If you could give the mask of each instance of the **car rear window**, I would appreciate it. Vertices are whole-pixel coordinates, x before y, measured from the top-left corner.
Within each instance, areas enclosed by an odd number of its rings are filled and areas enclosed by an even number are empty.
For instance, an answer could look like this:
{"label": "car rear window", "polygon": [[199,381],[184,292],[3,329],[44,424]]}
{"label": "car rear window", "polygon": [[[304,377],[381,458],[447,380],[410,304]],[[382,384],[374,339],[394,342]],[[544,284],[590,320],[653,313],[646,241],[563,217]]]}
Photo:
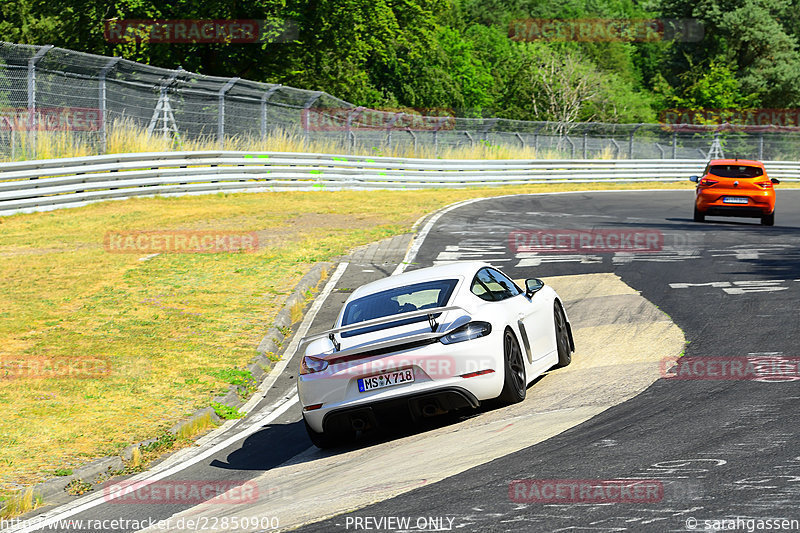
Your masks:
{"label": "car rear window", "polygon": [[[350,325],[365,321],[423,309],[444,307],[450,298],[458,280],[454,279],[446,279],[426,282],[394,288],[357,299],[349,303],[345,309],[342,320],[342,326]],[[425,315],[342,333],[342,337],[348,337],[375,331],[428,320]]]}
{"label": "car rear window", "polygon": [[759,167],[742,165],[714,165],[710,167],[710,173],[718,177],[739,178],[753,178],[763,175],[763,169]]}

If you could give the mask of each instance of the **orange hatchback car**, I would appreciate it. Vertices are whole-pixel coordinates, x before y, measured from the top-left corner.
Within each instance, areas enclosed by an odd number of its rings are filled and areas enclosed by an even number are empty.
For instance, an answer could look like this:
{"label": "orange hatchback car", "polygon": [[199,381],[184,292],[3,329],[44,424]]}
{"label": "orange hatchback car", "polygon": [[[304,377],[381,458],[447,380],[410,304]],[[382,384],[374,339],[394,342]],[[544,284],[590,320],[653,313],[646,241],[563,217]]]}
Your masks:
{"label": "orange hatchback car", "polygon": [[767,176],[763,163],[751,160],[711,160],[705,169],[702,177],[692,176],[689,180],[697,183],[694,216],[695,222],[704,222],[706,216],[754,217],[761,219],[761,224],[770,226],[774,225],[776,195],[772,184],[778,184],[779,180]]}

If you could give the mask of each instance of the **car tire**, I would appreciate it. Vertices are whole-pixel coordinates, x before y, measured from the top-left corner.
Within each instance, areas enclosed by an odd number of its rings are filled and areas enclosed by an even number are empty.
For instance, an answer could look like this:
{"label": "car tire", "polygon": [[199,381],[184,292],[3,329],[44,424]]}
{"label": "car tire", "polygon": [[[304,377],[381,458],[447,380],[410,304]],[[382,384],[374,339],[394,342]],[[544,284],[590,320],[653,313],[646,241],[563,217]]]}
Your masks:
{"label": "car tire", "polygon": [[560,304],[557,301],[554,306],[555,337],[558,355],[558,362],[555,368],[560,368],[568,366],[571,362],[571,355],[572,351],[568,328],[565,314]]}
{"label": "car tire", "polygon": [[508,327],[505,331],[503,339],[504,359],[504,385],[501,393],[498,399],[505,404],[512,404],[522,402],[526,396],[526,388],[527,384],[526,375],[522,351],[515,335]]}
{"label": "car tire", "polygon": [[311,428],[307,421],[306,421],[304,417],[303,421],[308,435],[312,443],[317,447],[321,449],[326,449],[335,447],[343,443],[343,439],[339,436],[335,436],[329,433],[323,432],[317,432]]}
{"label": "car tire", "polygon": [[775,213],[774,211],[768,215],[765,215],[761,217],[761,224],[767,226],[773,226],[774,224],[775,217]]}
{"label": "car tire", "polygon": [[701,212],[695,206],[694,211],[694,217],[693,217],[695,222],[704,222],[705,220],[705,214]]}

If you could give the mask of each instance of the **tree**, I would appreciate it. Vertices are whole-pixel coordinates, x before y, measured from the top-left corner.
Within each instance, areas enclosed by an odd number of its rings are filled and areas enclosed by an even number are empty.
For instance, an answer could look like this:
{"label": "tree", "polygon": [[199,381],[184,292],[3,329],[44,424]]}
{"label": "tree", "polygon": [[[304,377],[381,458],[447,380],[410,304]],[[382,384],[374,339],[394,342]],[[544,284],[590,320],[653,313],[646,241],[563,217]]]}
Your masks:
{"label": "tree", "polygon": [[[791,107],[800,105],[800,54],[796,37],[783,25],[782,20],[796,20],[798,7],[790,0],[663,0],[663,16],[670,18],[696,18],[705,28],[705,37],[701,43],[676,43],[667,65],[668,81],[680,90],[686,90],[686,83],[693,83],[694,79],[681,77],[681,73],[694,69],[708,68],[711,64],[726,65],[741,83],[741,92],[745,95],[754,95],[754,104],[766,107]],[[797,32],[797,28],[791,28],[791,32]]]}

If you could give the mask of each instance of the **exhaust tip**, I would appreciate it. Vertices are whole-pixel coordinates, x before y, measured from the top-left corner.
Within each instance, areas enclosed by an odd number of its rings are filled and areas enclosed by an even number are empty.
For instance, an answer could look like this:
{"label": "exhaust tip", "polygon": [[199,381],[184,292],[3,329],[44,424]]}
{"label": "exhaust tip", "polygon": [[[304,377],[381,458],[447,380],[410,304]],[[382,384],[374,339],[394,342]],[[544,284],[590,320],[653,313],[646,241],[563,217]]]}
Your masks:
{"label": "exhaust tip", "polygon": [[423,414],[423,415],[428,417],[435,416],[438,412],[438,408],[436,404],[432,403],[428,403],[423,406],[421,410]]}
{"label": "exhaust tip", "polygon": [[359,418],[354,418],[351,422],[352,428],[357,431],[362,431],[366,427],[366,423],[363,419]]}

